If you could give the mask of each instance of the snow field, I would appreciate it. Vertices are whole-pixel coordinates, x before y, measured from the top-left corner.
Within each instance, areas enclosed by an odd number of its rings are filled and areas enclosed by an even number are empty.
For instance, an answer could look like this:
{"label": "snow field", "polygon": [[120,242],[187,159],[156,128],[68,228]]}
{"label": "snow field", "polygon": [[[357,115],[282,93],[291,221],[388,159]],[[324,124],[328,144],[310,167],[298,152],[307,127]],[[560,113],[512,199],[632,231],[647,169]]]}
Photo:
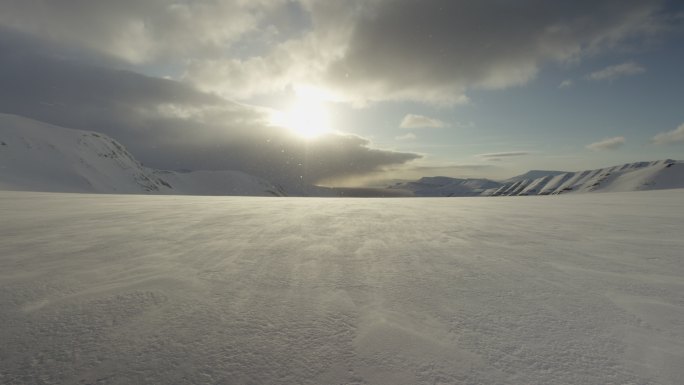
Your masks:
{"label": "snow field", "polygon": [[684,237],[684,190],[535,197],[432,199],[361,199],[143,196],[0,192],[0,384],[133,384],[138,383],[215,384],[679,384],[684,376]]}

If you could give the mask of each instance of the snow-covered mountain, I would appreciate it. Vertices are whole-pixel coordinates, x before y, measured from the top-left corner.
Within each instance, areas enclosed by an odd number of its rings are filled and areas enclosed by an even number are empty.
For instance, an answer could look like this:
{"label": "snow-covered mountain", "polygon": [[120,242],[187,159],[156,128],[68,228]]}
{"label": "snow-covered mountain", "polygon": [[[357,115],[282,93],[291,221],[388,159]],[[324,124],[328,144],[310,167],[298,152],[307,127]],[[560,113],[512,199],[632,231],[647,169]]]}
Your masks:
{"label": "snow-covered mountain", "polygon": [[567,173],[567,171],[560,171],[538,170],[531,170],[523,174],[512,177],[503,181],[505,183],[513,183],[524,180],[529,179],[533,180],[547,176],[551,175],[552,176]]}
{"label": "snow-covered mountain", "polygon": [[[261,178],[237,171],[196,171],[184,172],[155,170],[144,166],[117,141],[101,133],[65,128],[14,115],[0,114],[0,190],[17,190],[63,192],[206,195],[249,195],[274,196],[293,195],[316,196],[339,196],[339,192],[332,189],[313,186],[297,186],[284,189]],[[463,179],[444,177],[425,177],[415,181],[394,184],[385,191],[427,197],[478,196],[548,195],[575,192],[616,192],[659,189],[684,188],[684,162],[667,159],[653,162],[640,162],[593,170],[571,172],[534,170],[501,182],[484,179]]]}
{"label": "snow-covered mountain", "polygon": [[620,192],[678,188],[684,188],[684,163],[668,159],[659,161],[630,163],[616,166],[593,170],[544,175],[534,179],[525,179],[507,183],[495,190],[486,191],[483,195],[500,196],[525,195],[551,195],[575,192]]}
{"label": "snow-covered mountain", "polygon": [[499,188],[501,183],[486,179],[462,179],[439,176],[435,177],[424,177],[416,181],[411,182],[397,183],[387,188],[392,189],[410,191],[414,196],[427,197],[475,196],[480,195],[486,191]]}
{"label": "snow-covered mountain", "polygon": [[138,161],[118,142],[104,134],[61,127],[14,115],[0,114],[0,190],[19,190],[61,192],[205,195],[248,195],[279,196],[284,195],[282,189],[263,179],[237,171],[198,171],[188,172],[160,171],[145,167]]}
{"label": "snow-covered mountain", "polygon": [[446,177],[425,177],[415,181],[394,184],[388,188],[409,191],[413,196],[426,197],[478,196],[552,195],[573,192],[622,192],[661,189],[684,188],[684,162],[668,159],[656,161],[631,163],[599,169],[576,172],[549,171],[533,170],[521,175],[499,182],[486,179],[462,179]]}

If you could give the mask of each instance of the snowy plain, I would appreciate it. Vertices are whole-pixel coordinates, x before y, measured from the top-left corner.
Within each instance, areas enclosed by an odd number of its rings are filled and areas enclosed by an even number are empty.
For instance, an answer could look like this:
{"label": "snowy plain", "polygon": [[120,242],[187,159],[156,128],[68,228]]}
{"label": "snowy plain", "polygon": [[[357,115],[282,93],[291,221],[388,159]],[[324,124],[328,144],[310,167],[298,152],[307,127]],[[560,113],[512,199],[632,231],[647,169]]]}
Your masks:
{"label": "snowy plain", "polygon": [[0,192],[0,384],[638,384],[682,384],[684,370],[684,189],[655,191],[534,197],[395,199],[282,198],[154,196]]}

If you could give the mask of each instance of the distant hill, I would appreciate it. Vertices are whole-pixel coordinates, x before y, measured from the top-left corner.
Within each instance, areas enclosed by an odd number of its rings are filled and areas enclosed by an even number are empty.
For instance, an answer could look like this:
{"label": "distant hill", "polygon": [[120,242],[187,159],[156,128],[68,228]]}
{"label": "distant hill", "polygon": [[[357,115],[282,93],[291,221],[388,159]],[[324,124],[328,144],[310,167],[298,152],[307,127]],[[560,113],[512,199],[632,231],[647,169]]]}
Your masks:
{"label": "distant hill", "polygon": [[145,167],[138,161],[117,141],[101,133],[71,129],[52,125],[15,115],[0,114],[0,190],[11,190],[90,193],[159,194],[205,195],[250,195],[279,196],[284,195],[282,189],[263,179],[237,171],[200,171],[188,172],[160,171]]}

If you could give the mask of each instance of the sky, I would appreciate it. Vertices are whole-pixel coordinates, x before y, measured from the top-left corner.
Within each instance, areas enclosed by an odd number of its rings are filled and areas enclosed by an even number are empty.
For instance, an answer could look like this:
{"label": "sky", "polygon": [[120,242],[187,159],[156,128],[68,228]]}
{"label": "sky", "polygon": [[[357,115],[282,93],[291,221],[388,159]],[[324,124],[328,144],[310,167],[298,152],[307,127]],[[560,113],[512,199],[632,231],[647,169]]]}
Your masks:
{"label": "sky", "polygon": [[65,127],[103,132],[121,142],[146,165],[160,169],[240,170],[283,184],[295,181],[333,186],[381,186],[400,180],[432,176],[505,178],[533,169],[577,171],[622,163],[684,157],[684,6],[676,0],[493,0],[489,1],[431,0],[198,0],[194,1],[138,0],[104,1],[80,0],[7,0],[0,3],[0,112],[20,115]]}

